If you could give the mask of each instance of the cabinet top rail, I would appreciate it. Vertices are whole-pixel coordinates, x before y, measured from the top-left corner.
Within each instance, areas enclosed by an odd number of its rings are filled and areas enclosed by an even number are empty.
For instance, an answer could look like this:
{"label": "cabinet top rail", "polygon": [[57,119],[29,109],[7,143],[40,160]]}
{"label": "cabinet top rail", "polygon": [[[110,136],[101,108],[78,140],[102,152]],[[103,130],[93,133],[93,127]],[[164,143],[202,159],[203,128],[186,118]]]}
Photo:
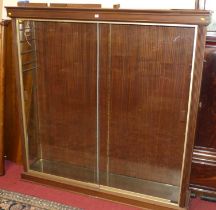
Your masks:
{"label": "cabinet top rail", "polygon": [[135,22],[158,23],[183,24],[204,25],[208,25],[211,20],[211,12],[202,10],[149,10],[115,9],[93,9],[79,8],[47,7],[6,7],[7,11],[7,15],[12,18],[18,18],[41,19],[51,19],[74,20],[101,21],[116,21]]}

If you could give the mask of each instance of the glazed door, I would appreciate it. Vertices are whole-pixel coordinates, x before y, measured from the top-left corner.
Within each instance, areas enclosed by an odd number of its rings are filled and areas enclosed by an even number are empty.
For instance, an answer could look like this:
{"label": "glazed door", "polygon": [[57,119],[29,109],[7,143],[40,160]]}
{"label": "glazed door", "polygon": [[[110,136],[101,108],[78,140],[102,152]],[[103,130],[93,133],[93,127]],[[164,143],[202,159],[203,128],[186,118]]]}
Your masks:
{"label": "glazed door", "polygon": [[28,142],[26,142],[29,169],[45,173],[87,182],[95,183],[97,175],[96,167],[97,163],[97,141],[96,135],[97,115],[97,85],[96,81],[97,75],[96,61],[97,55],[97,24],[81,23],[55,22],[29,21],[20,21],[19,26],[21,55],[25,105],[25,112],[27,135]]}
{"label": "glazed door", "polygon": [[100,24],[100,54],[102,54],[100,66],[100,135],[101,139],[100,144],[100,184],[138,193],[154,196],[170,200],[177,203],[179,196],[185,139],[191,69],[193,52],[194,34],[194,28],[185,27],[150,26],[126,24],[122,25],[118,24],[112,24],[110,25]]}
{"label": "glazed door", "polygon": [[24,107],[25,113],[27,161],[30,170],[41,172],[90,183],[100,184],[100,189],[107,186],[140,194],[145,194],[178,203],[181,184],[188,106],[194,42],[195,28],[192,26],[154,25],[106,23],[86,23],[31,21],[19,21],[21,71],[21,83],[24,87],[23,96],[25,100]]}

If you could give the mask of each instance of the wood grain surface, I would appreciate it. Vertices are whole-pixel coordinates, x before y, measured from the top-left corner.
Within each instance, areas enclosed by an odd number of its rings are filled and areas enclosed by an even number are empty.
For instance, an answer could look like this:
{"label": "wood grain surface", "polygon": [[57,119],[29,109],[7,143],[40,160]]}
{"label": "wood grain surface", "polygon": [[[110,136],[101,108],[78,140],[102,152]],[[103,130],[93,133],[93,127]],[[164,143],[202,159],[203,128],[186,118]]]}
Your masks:
{"label": "wood grain surface", "polygon": [[189,197],[185,196],[190,194],[189,193],[189,182],[190,178],[191,166],[193,152],[193,148],[195,137],[196,126],[198,110],[201,85],[202,76],[203,68],[204,53],[206,38],[206,28],[204,27],[199,27],[197,33],[197,37],[196,44],[194,62],[195,60],[194,66],[194,70],[192,84],[191,97],[190,112],[188,126],[187,141],[185,147],[185,152],[183,166],[182,170],[181,189],[180,198],[179,202],[181,207],[185,206],[186,203],[189,202]]}
{"label": "wood grain surface", "polygon": [[199,111],[196,132],[195,147],[194,147],[192,167],[190,184],[192,189],[194,189],[199,193],[203,191],[203,193],[211,194],[215,195],[216,191],[216,186],[215,182],[216,176],[216,134],[215,130],[216,124],[216,117],[215,112],[216,108],[215,104],[216,98],[216,87],[215,83],[216,79],[216,70],[215,72],[216,64],[216,49],[215,45],[207,45],[205,49],[205,59],[203,71],[202,86],[201,90]]}
{"label": "wood grain surface", "polygon": [[5,133],[4,134],[5,154],[8,160],[10,160],[19,164],[22,164],[21,137],[20,136],[21,130],[19,122],[18,113],[18,95],[16,87],[16,63],[14,59],[13,58],[13,53],[17,53],[14,48],[13,41],[12,24],[10,20],[8,20],[5,29],[5,85],[5,98],[4,107],[5,105],[4,114],[4,129]]}
{"label": "wood grain surface", "polygon": [[7,7],[7,15],[12,18],[27,18],[52,19],[73,20],[106,21],[110,21],[137,22],[160,23],[181,24],[185,24],[200,25],[207,26],[211,20],[209,11],[201,10],[143,10],[121,9],[97,9],[75,8],[67,8],[61,7],[57,8],[53,7],[40,7],[42,8],[34,7]]}

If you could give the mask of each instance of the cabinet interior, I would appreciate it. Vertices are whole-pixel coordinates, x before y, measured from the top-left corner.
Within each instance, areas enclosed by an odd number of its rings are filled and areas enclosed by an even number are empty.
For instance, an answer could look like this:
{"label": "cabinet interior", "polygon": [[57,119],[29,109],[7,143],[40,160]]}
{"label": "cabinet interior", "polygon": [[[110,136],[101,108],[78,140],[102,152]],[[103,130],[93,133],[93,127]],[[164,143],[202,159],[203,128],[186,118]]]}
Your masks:
{"label": "cabinet interior", "polygon": [[113,22],[46,21],[19,19],[17,23],[18,44],[23,106],[24,125],[26,137],[26,153],[28,166],[30,170],[95,184],[99,186],[106,186],[141,194],[148,195],[164,199],[169,202],[178,203],[181,185],[182,169],[186,137],[188,109],[194,44],[196,27],[187,25],[123,23]]}

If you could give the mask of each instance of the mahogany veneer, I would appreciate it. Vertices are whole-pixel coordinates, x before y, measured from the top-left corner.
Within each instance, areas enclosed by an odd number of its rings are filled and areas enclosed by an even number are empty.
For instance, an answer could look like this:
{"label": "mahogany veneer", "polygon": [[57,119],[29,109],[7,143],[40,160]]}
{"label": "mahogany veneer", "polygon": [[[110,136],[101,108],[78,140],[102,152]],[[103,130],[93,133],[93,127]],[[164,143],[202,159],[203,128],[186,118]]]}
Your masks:
{"label": "mahogany veneer", "polygon": [[26,18],[57,19],[80,20],[117,21],[135,22],[166,23],[187,24],[208,25],[211,19],[210,20],[209,12],[204,10],[143,10],[138,10],[120,9],[114,10],[116,9],[89,9],[81,8],[83,9],[73,8],[74,9],[62,7],[57,8],[51,7],[45,7],[41,8],[35,7],[7,7],[7,15],[12,18]]}
{"label": "mahogany veneer", "polygon": [[191,178],[191,189],[195,191],[198,194],[206,194],[215,196],[216,192],[216,137],[216,131],[215,124],[216,126],[215,110],[216,88],[215,82],[216,76],[216,71],[215,73],[216,65],[216,46],[212,44],[207,44],[205,51],[205,57],[203,75],[201,92],[200,101],[200,106],[199,110],[197,126],[195,144],[193,155],[192,169]]}
{"label": "mahogany veneer", "polygon": [[4,78],[5,82],[4,101],[4,108],[5,106],[4,113],[4,154],[8,160],[10,160],[19,164],[22,164],[22,157],[20,131],[21,133],[20,128],[18,116],[18,100],[16,86],[16,75],[15,77],[16,72],[15,63],[13,57],[13,43],[12,25],[11,20],[6,20],[8,21],[4,21],[5,27],[5,35],[4,54],[5,52],[4,61],[4,68],[6,73]]}

